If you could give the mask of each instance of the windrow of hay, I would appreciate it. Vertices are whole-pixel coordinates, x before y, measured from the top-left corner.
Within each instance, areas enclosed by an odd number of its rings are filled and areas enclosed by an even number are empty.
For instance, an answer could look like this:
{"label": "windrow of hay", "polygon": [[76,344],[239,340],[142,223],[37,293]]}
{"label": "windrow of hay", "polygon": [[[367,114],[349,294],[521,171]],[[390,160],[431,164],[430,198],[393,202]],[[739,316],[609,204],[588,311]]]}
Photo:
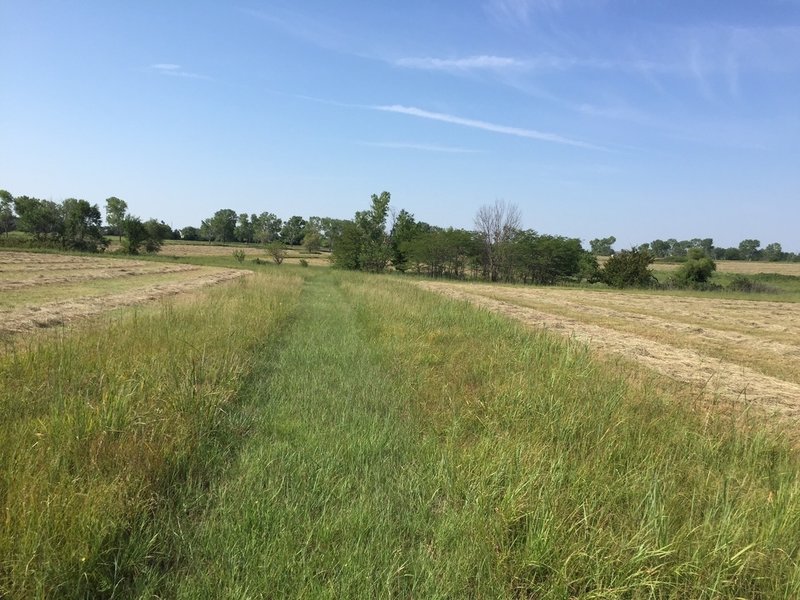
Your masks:
{"label": "windrow of hay", "polygon": [[[718,301],[702,299],[581,292],[570,290],[516,289],[474,285],[468,286],[436,282],[420,282],[421,287],[513,317],[531,326],[540,326],[576,339],[602,351],[609,352],[637,362],[673,379],[690,384],[699,395],[736,401],[747,401],[766,410],[788,416],[800,417],[800,384],[757,371],[752,365],[713,357],[699,349],[677,346],[625,331],[618,323],[610,322],[602,326],[590,321],[599,314],[634,321],[639,319],[649,326],[668,328],[672,317],[677,320],[672,326],[684,334],[691,331],[693,316],[703,320],[704,327],[694,326],[697,338],[705,336],[718,343],[726,343],[733,347],[750,346],[754,355],[766,351],[782,354],[784,360],[800,367],[800,336],[795,335],[800,319],[800,305],[788,303],[751,303],[744,301]],[[663,318],[623,311],[629,304],[661,314]],[[733,334],[720,313],[728,316],[735,328],[745,327],[749,333]],[[561,315],[565,306],[571,309],[570,316]],[[721,325],[720,329],[712,329],[715,317]],[[766,337],[768,333],[778,334],[776,340]],[[686,307],[697,307],[696,314]]]}
{"label": "windrow of hay", "polygon": [[77,297],[36,305],[31,305],[0,313],[0,336],[15,334],[33,329],[65,324],[75,320],[100,314],[120,307],[129,306],[194,290],[202,287],[236,279],[250,274],[250,272],[230,269],[197,269],[197,276],[187,280],[174,282],[167,281],[144,287],[131,289],[121,293],[83,297]]}
{"label": "windrow of hay", "polygon": [[200,268],[192,265],[168,265],[157,263],[146,263],[142,266],[120,266],[116,268],[97,267],[90,269],[69,269],[69,274],[45,274],[40,271],[22,272],[14,273],[13,278],[4,278],[5,274],[0,272],[0,292],[42,286],[72,283],[146,275],[189,272],[196,271]]}

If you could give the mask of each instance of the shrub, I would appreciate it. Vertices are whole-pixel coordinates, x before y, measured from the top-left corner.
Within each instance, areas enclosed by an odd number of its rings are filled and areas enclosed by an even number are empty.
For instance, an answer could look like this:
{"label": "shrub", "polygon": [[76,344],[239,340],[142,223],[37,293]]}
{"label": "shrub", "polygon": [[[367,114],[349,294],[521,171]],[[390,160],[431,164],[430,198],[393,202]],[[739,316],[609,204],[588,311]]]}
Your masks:
{"label": "shrub", "polygon": [[299,264],[303,267],[307,267],[309,266],[309,262],[305,258],[301,258],[299,261]]}
{"label": "shrub", "polygon": [[653,255],[647,250],[633,248],[629,250],[623,250],[612,256],[605,264],[602,274],[603,281],[610,286],[618,288],[631,287],[649,287],[658,282],[649,267],[654,261]]}
{"label": "shrub", "polygon": [[244,250],[240,249],[239,249],[232,251],[232,255],[237,262],[242,263],[244,262],[245,258],[245,254]]}
{"label": "shrub", "polygon": [[716,269],[716,263],[699,248],[690,248],[687,259],[673,275],[671,283],[677,287],[705,288],[709,280]]}

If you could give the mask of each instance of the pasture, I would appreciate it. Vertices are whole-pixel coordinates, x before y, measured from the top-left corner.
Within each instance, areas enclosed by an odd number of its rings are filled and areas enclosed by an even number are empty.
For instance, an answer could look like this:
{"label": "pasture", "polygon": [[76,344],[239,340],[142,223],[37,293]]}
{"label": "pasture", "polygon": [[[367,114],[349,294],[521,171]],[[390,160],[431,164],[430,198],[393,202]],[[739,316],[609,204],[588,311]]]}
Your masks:
{"label": "pasture", "polygon": [[[637,598],[797,597],[800,593],[800,456],[794,444],[794,400],[762,382],[797,388],[797,304],[600,291],[440,284],[329,270],[243,263],[250,271],[229,271],[170,262],[4,253],[1,300],[9,313],[132,293],[146,302],[114,310],[114,319],[64,319],[57,336],[34,336],[0,354],[0,598],[166,597]],[[721,371],[704,383],[688,374],[725,365],[759,384],[744,387]],[[786,418],[770,418],[733,399],[724,412],[714,405],[715,398],[755,399]],[[204,274],[229,280],[159,296],[156,287],[200,280]],[[682,372],[671,360],[683,355]]]}

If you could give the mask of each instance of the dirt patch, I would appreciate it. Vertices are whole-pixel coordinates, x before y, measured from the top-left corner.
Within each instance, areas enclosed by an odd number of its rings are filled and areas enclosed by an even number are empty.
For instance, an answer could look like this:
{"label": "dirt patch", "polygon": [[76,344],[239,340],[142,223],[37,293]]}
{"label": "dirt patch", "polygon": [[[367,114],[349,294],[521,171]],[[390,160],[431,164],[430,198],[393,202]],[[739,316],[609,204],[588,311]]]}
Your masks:
{"label": "dirt patch", "polygon": [[[765,375],[746,365],[711,357],[699,351],[658,342],[642,336],[548,312],[547,305],[524,306],[524,299],[547,296],[554,307],[570,304],[575,312],[585,307],[586,313],[615,312],[615,318],[643,318],[661,327],[668,327],[672,316],[682,316],[674,323],[686,333],[694,326],[698,335],[710,335],[720,341],[721,336],[730,335],[724,341],[734,344],[753,344],[753,352],[760,352],[759,347],[773,351],[790,353],[790,360],[797,360],[800,341],[795,328],[800,327],[800,305],[788,303],[756,303],[744,301],[721,301],[663,296],[644,297],[639,295],[609,294],[567,290],[526,289],[517,291],[491,286],[453,284],[437,282],[419,282],[423,288],[515,318],[530,326],[543,327],[586,343],[600,351],[612,353],[637,362],[673,379],[690,384],[699,395],[752,403],[769,411],[800,418],[800,384]],[[746,327],[759,334],[741,333],[741,339],[713,328],[709,331],[691,324],[693,318],[702,318],[704,323],[723,318],[720,313],[732,319],[732,328]],[[618,308],[600,307],[596,305],[613,303],[614,299],[622,303],[629,301],[641,311],[654,311],[662,316],[627,314]],[[788,336],[780,341],[772,339],[752,339],[759,335],[788,332]],[[507,294],[501,300],[490,295]]]}

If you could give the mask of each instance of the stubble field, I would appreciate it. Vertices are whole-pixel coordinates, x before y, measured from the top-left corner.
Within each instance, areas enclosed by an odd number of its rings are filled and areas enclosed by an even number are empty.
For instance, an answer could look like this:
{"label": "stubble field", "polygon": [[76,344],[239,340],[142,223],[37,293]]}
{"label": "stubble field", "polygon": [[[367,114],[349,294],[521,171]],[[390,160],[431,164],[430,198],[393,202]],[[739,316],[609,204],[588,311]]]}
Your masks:
{"label": "stubble field", "polygon": [[197,289],[246,275],[246,271],[190,265],[95,257],[1,251],[0,256],[0,339],[7,339],[22,332],[64,324],[78,319],[100,314],[116,308],[137,304]]}
{"label": "stubble field", "polygon": [[533,288],[424,282],[422,287],[511,317],[531,326],[541,327],[585,343],[599,352],[625,358],[689,386],[694,395],[712,400],[741,401],[784,416],[800,417],[800,303],[739,300],[554,288]]}

